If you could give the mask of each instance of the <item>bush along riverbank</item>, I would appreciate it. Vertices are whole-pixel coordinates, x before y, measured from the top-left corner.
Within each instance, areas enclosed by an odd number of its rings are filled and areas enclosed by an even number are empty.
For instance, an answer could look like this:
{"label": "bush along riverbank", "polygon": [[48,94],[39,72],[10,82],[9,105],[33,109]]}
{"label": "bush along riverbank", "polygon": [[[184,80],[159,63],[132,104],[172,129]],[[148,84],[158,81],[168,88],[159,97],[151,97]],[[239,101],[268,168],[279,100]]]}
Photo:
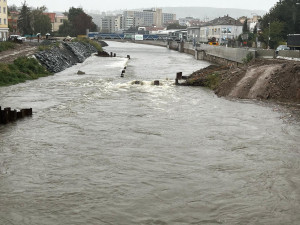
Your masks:
{"label": "bush along riverbank", "polygon": [[189,76],[183,85],[196,86],[204,86],[213,89],[218,96],[222,96],[234,98],[249,99],[255,99],[272,100],[295,103],[300,103],[300,61],[291,61],[274,59],[272,60],[253,60],[250,64],[246,64],[242,67],[238,68],[230,68],[222,66],[213,65],[195,72]]}
{"label": "bush along riverbank", "polygon": [[17,43],[13,43],[11,42],[6,41],[4,42],[0,42],[0,52],[2,52],[10,49],[14,49],[16,44]]}
{"label": "bush along riverbank", "polygon": [[6,64],[0,63],[0,86],[6,86],[24,82],[27,80],[38,79],[36,78],[47,76],[52,74],[44,68],[36,59],[32,58],[23,57],[19,57],[11,64]]}

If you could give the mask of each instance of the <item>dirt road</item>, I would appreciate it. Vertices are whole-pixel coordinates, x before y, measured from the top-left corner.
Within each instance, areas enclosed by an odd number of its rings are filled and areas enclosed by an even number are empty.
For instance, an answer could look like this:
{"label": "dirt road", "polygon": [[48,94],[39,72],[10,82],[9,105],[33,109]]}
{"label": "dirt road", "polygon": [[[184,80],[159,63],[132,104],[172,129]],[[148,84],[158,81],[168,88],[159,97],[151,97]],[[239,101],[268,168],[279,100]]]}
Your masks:
{"label": "dirt road", "polygon": [[16,59],[21,56],[29,56],[33,55],[37,48],[37,47],[34,43],[27,42],[20,44],[16,44],[16,47],[13,49],[1,52],[0,55],[0,62],[3,63],[11,63]]}

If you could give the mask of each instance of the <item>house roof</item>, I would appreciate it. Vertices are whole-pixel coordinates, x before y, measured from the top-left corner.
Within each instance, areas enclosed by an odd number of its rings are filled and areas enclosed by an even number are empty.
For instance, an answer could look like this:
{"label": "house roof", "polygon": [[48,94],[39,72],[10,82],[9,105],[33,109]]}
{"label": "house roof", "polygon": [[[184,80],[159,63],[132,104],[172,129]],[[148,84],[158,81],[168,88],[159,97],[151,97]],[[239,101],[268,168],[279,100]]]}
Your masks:
{"label": "house roof", "polygon": [[217,25],[228,25],[243,26],[243,24],[238,20],[233,19],[235,18],[229,17],[228,15],[226,16],[217,18],[213,20],[208,22],[205,24],[206,26]]}

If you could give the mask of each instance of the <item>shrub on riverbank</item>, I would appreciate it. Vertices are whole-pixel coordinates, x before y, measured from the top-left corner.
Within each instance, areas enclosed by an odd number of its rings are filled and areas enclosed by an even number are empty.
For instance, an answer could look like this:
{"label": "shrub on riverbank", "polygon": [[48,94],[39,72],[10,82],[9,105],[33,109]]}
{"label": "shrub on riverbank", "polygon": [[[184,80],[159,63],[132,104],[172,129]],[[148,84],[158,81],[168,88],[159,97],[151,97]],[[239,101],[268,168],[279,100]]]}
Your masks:
{"label": "shrub on riverbank", "polygon": [[223,72],[228,70],[227,66],[211,65],[207,67],[199,70],[190,75],[186,81],[185,85],[194,86],[202,86],[207,87],[211,89],[214,89],[219,85],[220,81],[220,74],[224,73]]}
{"label": "shrub on riverbank", "polygon": [[6,41],[7,42],[0,42],[0,52],[5,51],[10,49],[14,49],[15,47],[15,43],[10,42]]}
{"label": "shrub on riverbank", "polygon": [[211,88],[209,89],[213,89],[214,90],[218,85],[220,81],[220,77],[218,73],[214,73],[207,75],[205,82],[205,86]]}
{"label": "shrub on riverbank", "polygon": [[80,42],[87,43],[91,45],[97,49],[97,51],[101,51],[102,52],[103,50],[101,44],[99,42],[92,40],[88,38],[76,38],[71,41],[76,42]]}
{"label": "shrub on riverbank", "polygon": [[52,42],[50,41],[46,40],[42,42],[38,47],[38,51],[48,51],[52,49],[54,47],[59,47],[60,43],[61,42]]}
{"label": "shrub on riverbank", "polygon": [[13,64],[6,64],[0,63],[0,86],[6,86],[24,82],[27,80],[38,79],[36,78],[47,76],[51,74],[51,73],[46,70],[43,66],[41,66],[37,60],[33,58],[21,57],[20,57],[15,60]]}

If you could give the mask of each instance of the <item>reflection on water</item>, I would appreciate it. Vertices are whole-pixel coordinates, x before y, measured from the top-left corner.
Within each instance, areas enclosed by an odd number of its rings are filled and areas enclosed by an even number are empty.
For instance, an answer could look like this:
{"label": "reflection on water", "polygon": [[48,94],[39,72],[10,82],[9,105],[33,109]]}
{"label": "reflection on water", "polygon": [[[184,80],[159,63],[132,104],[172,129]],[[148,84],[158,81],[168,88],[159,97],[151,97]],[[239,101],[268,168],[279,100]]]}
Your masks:
{"label": "reflection on water", "polygon": [[[217,97],[207,89],[175,86],[173,80],[177,71],[182,71],[185,75],[209,64],[194,59],[190,56],[158,47],[111,42],[108,51],[117,52],[118,58],[103,58],[91,57],[85,62],[53,76],[9,87],[0,88],[0,102],[3,107],[21,108],[30,107],[34,109],[34,116],[0,128],[0,224],[174,224],[298,224],[300,220],[299,161],[299,121],[288,122],[282,119],[286,115],[268,106],[250,101],[231,101]],[[127,68],[124,79],[119,76],[125,64]],[[153,86],[152,81],[159,79],[161,86]],[[78,70],[85,71],[86,75],[76,75]],[[131,59],[127,62],[126,55],[131,55]]]}

